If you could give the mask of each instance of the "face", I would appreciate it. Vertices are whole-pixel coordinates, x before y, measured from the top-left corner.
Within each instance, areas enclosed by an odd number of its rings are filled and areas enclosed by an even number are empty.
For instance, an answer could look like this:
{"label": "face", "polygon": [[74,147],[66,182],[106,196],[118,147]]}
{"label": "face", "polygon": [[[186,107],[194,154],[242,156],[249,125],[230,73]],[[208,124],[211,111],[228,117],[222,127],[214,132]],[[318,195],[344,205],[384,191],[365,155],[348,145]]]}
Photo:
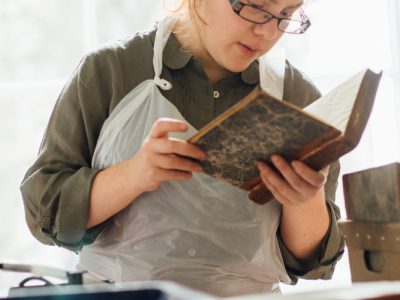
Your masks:
{"label": "face", "polygon": [[[244,20],[233,11],[229,0],[197,0],[196,8],[200,16],[205,21],[204,25],[200,20],[200,35],[202,43],[203,51],[200,57],[205,67],[220,68],[233,72],[240,72],[247,68],[249,64],[272,48],[280,38],[283,33],[277,29],[277,20],[272,20],[265,24],[257,24]],[[293,13],[298,6],[302,4],[303,0],[242,0],[243,3],[252,3],[278,17],[287,17]]]}

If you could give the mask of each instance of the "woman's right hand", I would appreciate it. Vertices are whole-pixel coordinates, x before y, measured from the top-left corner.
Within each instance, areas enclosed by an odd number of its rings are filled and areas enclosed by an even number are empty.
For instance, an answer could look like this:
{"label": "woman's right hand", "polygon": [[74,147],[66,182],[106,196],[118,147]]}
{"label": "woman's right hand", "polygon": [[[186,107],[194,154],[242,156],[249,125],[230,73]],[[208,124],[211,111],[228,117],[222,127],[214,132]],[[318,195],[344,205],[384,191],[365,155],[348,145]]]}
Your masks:
{"label": "woman's right hand", "polygon": [[191,159],[200,160],[205,158],[205,153],[199,148],[185,141],[168,137],[168,133],[173,132],[184,132],[188,130],[188,124],[182,121],[173,119],[159,119],[153,126],[151,131],[143,143],[138,153],[130,159],[116,164],[98,173],[93,182],[90,199],[89,213],[87,223],[87,228],[91,228],[101,223],[114,215],[126,207],[142,193],[152,191],[157,189],[163,181],[176,180],[186,180],[192,178],[192,172],[196,172],[201,171],[201,165]]}
{"label": "woman's right hand", "polygon": [[200,148],[183,140],[172,138],[167,135],[171,132],[186,132],[188,129],[188,123],[174,119],[161,118],[155,122],[149,134],[143,143],[138,153],[127,162],[127,183],[131,182],[137,188],[143,192],[149,192],[157,189],[163,181],[176,180],[186,180],[192,178],[192,172],[198,172],[202,171],[201,165],[193,160],[200,160],[205,159],[206,155]]}

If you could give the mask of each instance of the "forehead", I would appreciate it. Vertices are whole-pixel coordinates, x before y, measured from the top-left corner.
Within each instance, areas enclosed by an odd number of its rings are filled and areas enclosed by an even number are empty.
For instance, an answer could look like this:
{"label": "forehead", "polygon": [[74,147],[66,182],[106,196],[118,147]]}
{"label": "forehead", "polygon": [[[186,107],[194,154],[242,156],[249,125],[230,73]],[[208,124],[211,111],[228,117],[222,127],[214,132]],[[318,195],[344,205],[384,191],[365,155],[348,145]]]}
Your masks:
{"label": "forehead", "polygon": [[273,5],[285,7],[294,8],[300,7],[304,3],[303,0],[256,0],[257,4],[264,5],[266,6]]}

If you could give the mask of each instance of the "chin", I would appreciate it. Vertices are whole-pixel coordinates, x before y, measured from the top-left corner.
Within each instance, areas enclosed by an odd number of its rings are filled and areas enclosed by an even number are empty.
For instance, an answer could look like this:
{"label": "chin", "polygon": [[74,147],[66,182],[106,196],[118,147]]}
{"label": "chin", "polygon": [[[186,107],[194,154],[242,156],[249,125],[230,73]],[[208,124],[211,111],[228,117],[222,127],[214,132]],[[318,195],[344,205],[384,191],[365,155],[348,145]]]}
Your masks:
{"label": "chin", "polygon": [[240,63],[230,64],[225,68],[234,73],[238,73],[242,72],[246,69],[247,69],[249,65],[253,62],[253,60],[251,61],[244,62]]}

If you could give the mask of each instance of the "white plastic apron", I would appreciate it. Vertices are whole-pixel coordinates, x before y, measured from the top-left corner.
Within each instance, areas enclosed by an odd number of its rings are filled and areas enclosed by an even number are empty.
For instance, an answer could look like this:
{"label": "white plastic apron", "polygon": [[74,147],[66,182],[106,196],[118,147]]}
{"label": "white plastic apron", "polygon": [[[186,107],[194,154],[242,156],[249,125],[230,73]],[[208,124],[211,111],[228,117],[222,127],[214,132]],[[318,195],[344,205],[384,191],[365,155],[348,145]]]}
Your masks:
{"label": "white plastic apron", "polygon": [[[259,206],[248,200],[247,193],[204,174],[195,173],[191,180],[163,182],[157,191],[142,194],[129,206],[113,218],[112,223],[97,239],[92,245],[85,246],[80,254],[79,265],[94,275],[114,281],[159,280],[169,280],[216,295],[223,296],[268,292],[277,289],[279,281],[289,282],[289,278],[285,270],[276,236],[280,215],[280,207],[275,200],[264,206]],[[165,89],[171,88],[171,84],[159,78],[162,67],[162,52],[175,23],[170,17],[160,22],[156,35],[153,60],[155,72],[155,80],[146,80],[130,92],[113,111],[103,126],[93,158],[93,168],[104,168],[131,157],[137,153],[155,121],[162,117],[166,117],[185,120],[178,110],[159,92],[158,87]],[[173,135],[185,140],[197,132],[191,125],[187,133]]]}

